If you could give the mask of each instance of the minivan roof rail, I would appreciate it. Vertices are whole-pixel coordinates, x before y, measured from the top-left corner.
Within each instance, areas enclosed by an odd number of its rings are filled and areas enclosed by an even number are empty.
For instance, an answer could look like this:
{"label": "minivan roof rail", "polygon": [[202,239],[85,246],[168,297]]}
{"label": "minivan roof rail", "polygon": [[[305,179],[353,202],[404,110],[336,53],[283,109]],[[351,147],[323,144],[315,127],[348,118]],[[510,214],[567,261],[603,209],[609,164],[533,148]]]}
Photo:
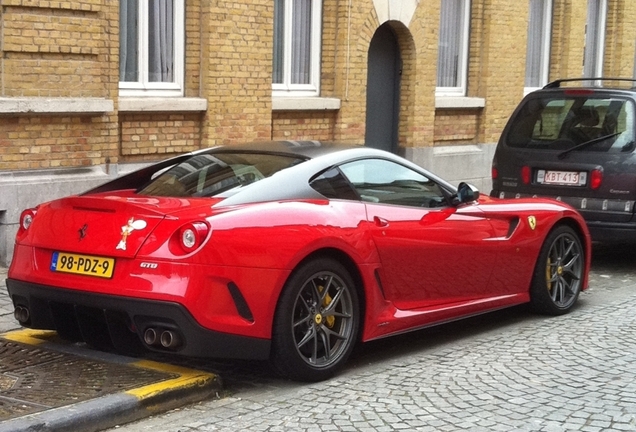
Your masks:
{"label": "minivan roof rail", "polygon": [[580,78],[571,78],[559,79],[551,82],[545,85],[543,89],[559,88],[562,85],[560,84],[566,82],[585,81],[620,81],[636,83],[636,79],[624,78],[615,78],[593,77],[582,77]]}

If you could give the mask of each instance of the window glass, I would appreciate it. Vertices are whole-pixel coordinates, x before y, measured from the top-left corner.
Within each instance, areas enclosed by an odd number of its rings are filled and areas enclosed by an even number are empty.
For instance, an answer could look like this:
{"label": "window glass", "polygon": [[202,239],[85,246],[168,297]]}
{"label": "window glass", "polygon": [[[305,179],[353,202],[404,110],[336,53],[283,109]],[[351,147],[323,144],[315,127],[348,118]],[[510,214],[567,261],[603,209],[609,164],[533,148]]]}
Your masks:
{"label": "window glass", "polygon": [[607,6],[607,0],[588,0],[586,33],[585,38],[584,67],[584,76],[589,77],[599,77],[603,76],[603,63]]}
{"label": "window glass", "polygon": [[525,83],[526,91],[544,86],[548,80],[550,49],[551,27],[551,18],[552,0],[530,0],[529,5],[528,39],[527,43],[526,62]]}
{"label": "window glass", "polygon": [[311,187],[326,197],[332,199],[360,200],[360,198],[349,182],[338,168],[332,168],[311,181]]}
{"label": "window glass", "polygon": [[293,95],[319,95],[320,39],[321,0],[274,0],[274,40],[273,63],[273,88],[275,96]]}
{"label": "window glass", "polygon": [[354,187],[362,200],[369,202],[417,207],[440,207],[446,205],[446,200],[439,185],[425,176],[404,166],[391,161],[380,159],[364,159],[339,166],[342,172]]}
{"label": "window glass", "polygon": [[444,94],[465,95],[466,85],[466,73],[468,52],[469,34],[470,0],[442,0],[441,5],[438,52],[437,83],[437,94]]}
{"label": "window glass", "polygon": [[631,152],[634,148],[634,105],[630,100],[615,98],[572,97],[572,98],[543,98],[530,99],[514,118],[507,140],[508,145],[513,147],[564,150],[579,146],[578,151]]}
{"label": "window glass", "polygon": [[183,14],[184,0],[120,0],[120,93],[125,96],[148,95],[181,95],[184,57],[183,53],[184,33]]}
{"label": "window glass", "polygon": [[217,153],[215,154],[202,154],[193,156],[187,160],[172,167],[155,178],[148,184],[138,191],[139,195],[181,197],[225,197],[230,195],[238,189],[272,175],[279,171],[302,162],[299,158],[277,155],[250,153]]}

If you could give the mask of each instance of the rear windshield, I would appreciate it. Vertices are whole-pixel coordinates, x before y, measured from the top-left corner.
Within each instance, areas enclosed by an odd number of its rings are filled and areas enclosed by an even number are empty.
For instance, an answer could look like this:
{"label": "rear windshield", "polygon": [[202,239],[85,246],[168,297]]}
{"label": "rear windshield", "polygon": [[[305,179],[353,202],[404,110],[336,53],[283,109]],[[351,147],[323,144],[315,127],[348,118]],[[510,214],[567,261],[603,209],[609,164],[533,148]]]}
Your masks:
{"label": "rear windshield", "polygon": [[174,166],[155,177],[152,181],[137,192],[139,195],[177,197],[225,197],[230,195],[240,188],[270,176],[279,171],[305,161],[301,158],[275,154],[251,153],[216,153],[195,155],[185,161]]}
{"label": "rear windshield", "polygon": [[613,97],[604,98],[583,96],[558,97],[528,99],[512,121],[506,141],[508,146],[518,148],[560,150],[571,150],[597,152],[630,152],[634,150],[634,105],[630,100]]}

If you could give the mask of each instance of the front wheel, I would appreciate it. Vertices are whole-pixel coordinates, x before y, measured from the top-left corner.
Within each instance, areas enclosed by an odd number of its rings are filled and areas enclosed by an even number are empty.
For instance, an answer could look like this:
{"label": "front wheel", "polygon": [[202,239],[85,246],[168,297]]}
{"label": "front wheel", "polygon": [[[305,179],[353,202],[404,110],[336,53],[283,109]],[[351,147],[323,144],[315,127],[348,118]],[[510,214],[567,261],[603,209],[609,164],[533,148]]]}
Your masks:
{"label": "front wheel", "polygon": [[577,301],[583,280],[585,265],[585,255],[579,235],[570,227],[562,225],[553,230],[546,238],[540,252],[534,273],[530,292],[531,296],[531,305],[534,311],[548,315],[561,315],[569,312]]}
{"label": "front wheel", "polygon": [[333,376],[343,365],[351,353],[358,336],[360,318],[358,297],[355,285],[349,273],[340,263],[328,258],[322,258],[310,261],[302,265],[293,273],[283,289],[274,320],[272,339],[273,346],[271,360],[273,367],[283,375],[295,380],[304,381],[320,381]]}

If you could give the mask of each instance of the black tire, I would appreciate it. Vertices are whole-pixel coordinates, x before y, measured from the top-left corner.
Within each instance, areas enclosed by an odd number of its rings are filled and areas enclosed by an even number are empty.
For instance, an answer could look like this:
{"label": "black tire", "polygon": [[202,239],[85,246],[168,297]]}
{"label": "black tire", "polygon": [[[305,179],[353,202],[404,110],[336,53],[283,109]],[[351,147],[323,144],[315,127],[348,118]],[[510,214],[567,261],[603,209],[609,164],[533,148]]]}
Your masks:
{"label": "black tire", "polygon": [[295,270],[286,283],[278,303],[273,326],[271,364],[282,375],[294,380],[312,382],[324,380],[330,378],[345,364],[357,341],[360,325],[360,307],[355,284],[345,267],[333,259],[321,258],[306,262]]}
{"label": "black tire", "polygon": [[536,265],[530,290],[531,306],[535,312],[546,315],[561,315],[569,312],[575,304],[580,293],[583,280],[586,258],[580,237],[573,229],[565,225],[560,225],[553,229],[546,238],[540,252]]}

